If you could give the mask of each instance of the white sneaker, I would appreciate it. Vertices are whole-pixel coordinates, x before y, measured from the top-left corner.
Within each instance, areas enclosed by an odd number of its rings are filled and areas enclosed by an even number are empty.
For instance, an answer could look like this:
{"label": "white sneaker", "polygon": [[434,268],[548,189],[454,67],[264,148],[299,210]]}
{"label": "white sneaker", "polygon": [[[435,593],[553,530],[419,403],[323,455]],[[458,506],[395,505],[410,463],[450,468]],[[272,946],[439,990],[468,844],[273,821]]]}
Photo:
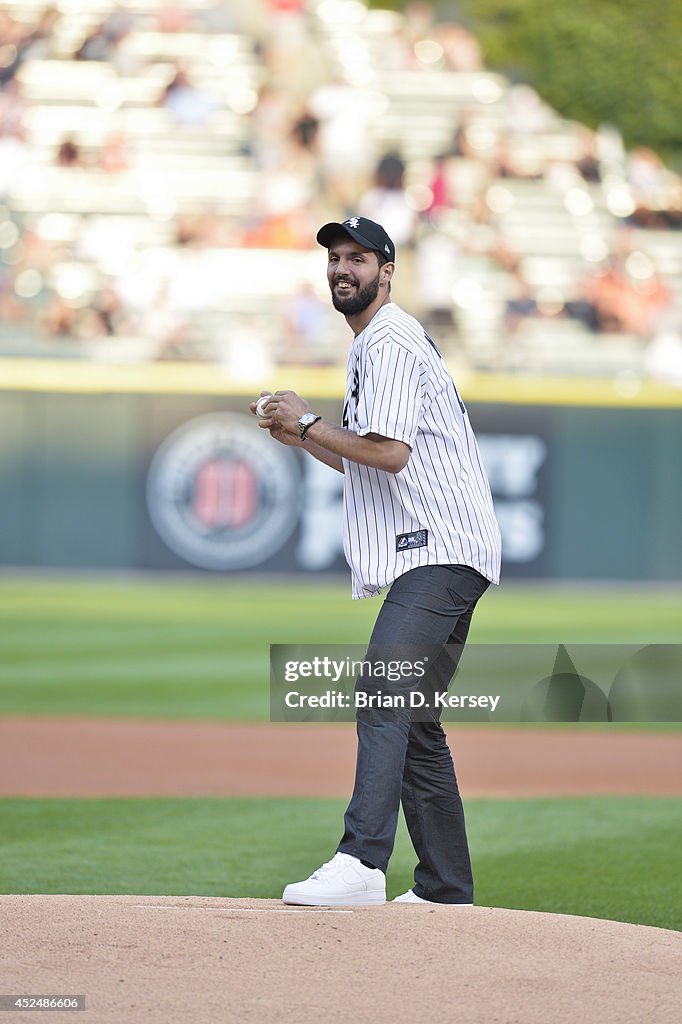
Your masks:
{"label": "white sneaker", "polygon": [[397,902],[417,904],[427,904],[445,906],[473,906],[473,903],[447,904],[438,904],[433,901],[426,900],[416,895],[412,889],[410,889],[405,893],[395,898],[392,902]]}
{"label": "white sneaker", "polygon": [[333,858],[315,871],[307,880],[287,885],[284,891],[282,900],[285,904],[317,906],[362,905],[380,905],[386,903],[385,884],[385,874],[378,869],[365,867],[359,859],[345,853],[337,853]]}

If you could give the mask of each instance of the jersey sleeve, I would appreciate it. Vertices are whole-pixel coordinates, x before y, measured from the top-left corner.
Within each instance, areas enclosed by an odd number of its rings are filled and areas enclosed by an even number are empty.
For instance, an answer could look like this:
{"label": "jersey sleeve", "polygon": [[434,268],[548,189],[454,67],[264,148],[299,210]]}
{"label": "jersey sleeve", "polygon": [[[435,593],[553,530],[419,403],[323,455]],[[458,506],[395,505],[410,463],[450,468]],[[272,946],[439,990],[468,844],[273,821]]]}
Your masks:
{"label": "jersey sleeve", "polygon": [[358,435],[363,436],[369,433],[375,433],[413,446],[423,401],[423,387],[420,363],[418,356],[406,348],[388,340],[368,353],[364,376],[360,383],[357,411]]}

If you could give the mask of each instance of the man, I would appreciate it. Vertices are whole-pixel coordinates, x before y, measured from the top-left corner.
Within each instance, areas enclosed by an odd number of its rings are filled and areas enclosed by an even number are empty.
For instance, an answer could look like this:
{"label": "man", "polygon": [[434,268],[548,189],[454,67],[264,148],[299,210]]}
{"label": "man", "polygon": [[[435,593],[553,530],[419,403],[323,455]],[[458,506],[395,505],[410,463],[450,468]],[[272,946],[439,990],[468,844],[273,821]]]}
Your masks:
{"label": "man", "polygon": [[[387,652],[430,651],[429,668],[423,678],[407,673],[398,684],[388,684],[394,693],[420,690],[427,698],[447,689],[466,638],[474,607],[490,582],[499,582],[500,540],[490,490],[464,404],[436,346],[416,320],[390,300],[390,286],[395,267],[395,245],[381,226],[361,216],[325,225],[316,240],[328,250],[328,279],[334,307],[344,315],[355,336],[349,354],[343,422],[340,427],[315,414],[306,401],[290,390],[272,395],[259,424],[281,443],[297,445],[344,475],[345,553],[351,569],[353,598],[372,596],[389,587],[371,637],[366,661],[370,666]],[[472,905],[473,887],[464,817],[453,764],[437,709],[428,698],[426,709],[359,710],[356,715],[358,742],[355,788],[344,818],[345,830],[335,856],[304,881],[286,886],[283,902],[306,905],[384,904],[385,872],[392,851],[400,802],[418,859],[413,888],[396,899],[400,902]],[[365,669],[355,689],[372,694],[377,685]]]}

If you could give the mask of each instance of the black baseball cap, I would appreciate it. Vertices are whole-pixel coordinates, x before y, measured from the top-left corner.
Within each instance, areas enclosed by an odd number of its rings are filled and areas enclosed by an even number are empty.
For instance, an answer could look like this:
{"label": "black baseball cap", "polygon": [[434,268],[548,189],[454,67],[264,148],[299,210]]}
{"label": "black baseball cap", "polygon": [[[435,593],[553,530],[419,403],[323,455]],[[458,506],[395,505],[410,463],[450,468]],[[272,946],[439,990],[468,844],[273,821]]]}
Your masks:
{"label": "black baseball cap", "polygon": [[341,234],[345,234],[367,249],[383,253],[389,262],[395,262],[395,247],[393,242],[382,226],[375,222],[363,217],[356,216],[346,219],[343,223],[331,222],[323,226],[318,232],[316,238],[320,245],[329,248],[335,239]]}

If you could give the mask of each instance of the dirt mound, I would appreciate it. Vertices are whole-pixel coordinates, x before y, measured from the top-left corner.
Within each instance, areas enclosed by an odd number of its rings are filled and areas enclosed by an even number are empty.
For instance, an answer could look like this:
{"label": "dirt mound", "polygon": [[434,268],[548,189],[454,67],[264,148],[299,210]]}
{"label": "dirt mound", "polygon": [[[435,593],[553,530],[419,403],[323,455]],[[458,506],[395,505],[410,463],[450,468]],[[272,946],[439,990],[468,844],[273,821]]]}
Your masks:
{"label": "dirt mound", "polygon": [[[479,907],[463,908],[387,904],[380,908],[288,908],[276,901],[193,897],[79,896],[0,896],[3,942],[0,951],[0,972],[4,993],[85,995],[87,1020],[93,1024],[252,1022],[256,1024],[345,1024],[354,1021],[382,1024],[451,1024],[559,1024],[599,1020],[601,1024],[677,1024],[682,993],[682,934],[661,929],[585,918]],[[35,1013],[9,1013],[8,1021],[33,1021]],[[65,1020],[65,1014],[47,1013],[41,1020]]]}

